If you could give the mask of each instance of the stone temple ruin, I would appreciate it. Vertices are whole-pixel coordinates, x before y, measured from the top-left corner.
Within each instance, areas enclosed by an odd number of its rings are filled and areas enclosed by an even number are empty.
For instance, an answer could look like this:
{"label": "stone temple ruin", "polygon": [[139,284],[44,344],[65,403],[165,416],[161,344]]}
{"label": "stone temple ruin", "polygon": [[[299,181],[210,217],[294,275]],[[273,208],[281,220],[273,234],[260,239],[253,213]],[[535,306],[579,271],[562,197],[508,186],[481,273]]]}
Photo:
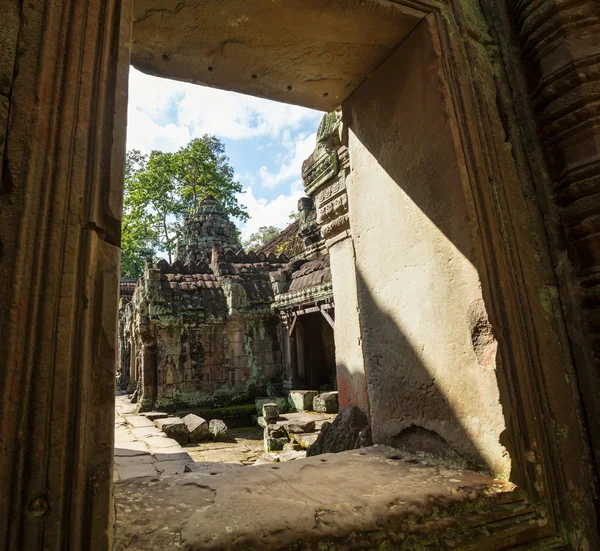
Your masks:
{"label": "stone temple ruin", "polygon": [[[119,385],[130,392],[140,411],[161,410],[196,407],[214,407],[245,403],[274,391],[281,393],[294,389],[314,389],[331,392],[337,388],[333,331],[335,312],[328,250],[320,229],[329,212],[315,210],[310,197],[299,200],[299,224],[293,224],[290,240],[282,243],[280,236],[259,251],[242,252],[235,239],[235,227],[218,201],[210,197],[200,203],[195,213],[185,220],[182,239],[177,243],[176,259],[171,265],[163,258],[155,267],[148,261],[144,275],[137,284],[121,282]],[[342,153],[338,167],[337,151],[326,145],[339,130],[339,113],[324,117],[319,131],[317,148],[304,169],[307,193],[324,193],[323,183],[335,182],[326,194],[330,205],[337,204],[336,189],[347,166],[347,154]],[[291,257],[273,251],[283,247]]]}
{"label": "stone temple ruin", "polygon": [[122,282],[119,333],[119,385],[130,392],[142,411],[198,407],[215,407],[250,402],[275,390],[281,394],[294,389],[334,391],[337,387],[334,335],[335,309],[328,247],[344,236],[344,215],[347,210],[344,182],[349,166],[347,148],[340,143],[341,114],[334,112],[325,116],[318,131],[315,151],[303,165],[303,177],[307,196],[299,201],[299,221],[258,251],[242,252],[235,238],[235,227],[218,201],[210,197],[201,202],[195,212],[185,220],[172,265],[162,258],[155,267],[147,261],[144,275],[138,283]]}
{"label": "stone temple ruin", "polygon": [[[598,104],[600,9],[595,0],[230,0],[197,2],[161,0],[0,0],[0,545],[9,551],[220,549],[538,549],[589,550],[600,549],[600,294],[600,128]],[[131,305],[124,305],[121,351],[118,347],[119,267],[129,65],[152,74],[309,107],[328,113],[315,152],[303,167],[306,195],[298,228],[305,255],[295,267],[295,256],[242,262],[225,238],[214,256],[190,259],[183,245],[178,266],[150,267],[140,285],[128,284]],[[197,472],[181,472],[182,451],[171,437],[155,436],[153,448],[135,438],[163,431],[145,417],[123,428],[121,411],[114,424],[116,359],[139,401],[128,408],[226,389],[231,394],[263,376],[236,353],[233,337],[272,323],[254,357],[273,357],[273,372],[282,392],[329,382],[331,354],[316,373],[310,352],[334,323],[335,368],[340,414],[324,431],[337,450],[358,445],[362,448],[251,467],[196,462]],[[115,461],[148,464],[146,476],[118,480]],[[253,317],[253,300],[265,290],[270,293],[260,320]],[[208,332],[213,330],[228,358],[213,359]],[[221,293],[217,311],[207,312],[199,300]],[[202,245],[190,221],[191,254]],[[193,317],[192,332],[170,323]],[[209,330],[199,312],[219,320]]]}

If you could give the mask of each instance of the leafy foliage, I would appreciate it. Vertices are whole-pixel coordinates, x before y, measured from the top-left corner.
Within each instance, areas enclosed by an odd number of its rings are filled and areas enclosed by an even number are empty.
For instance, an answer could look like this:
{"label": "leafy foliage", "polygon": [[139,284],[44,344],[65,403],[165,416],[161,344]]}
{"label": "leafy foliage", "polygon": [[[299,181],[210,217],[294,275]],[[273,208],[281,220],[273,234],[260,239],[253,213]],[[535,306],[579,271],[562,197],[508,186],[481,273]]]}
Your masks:
{"label": "leafy foliage", "polygon": [[129,151],[126,158],[124,211],[123,215],[121,276],[138,278],[143,272],[144,258],[149,255],[154,257],[161,253],[166,253],[171,263],[176,241],[181,232],[182,221],[185,215],[193,212],[204,198],[212,196],[221,201],[226,211],[232,216],[245,221],[248,217],[245,208],[238,203],[237,195],[242,192],[242,186],[234,180],[234,172],[225,153],[224,144],[215,136],[206,135],[193,140],[173,154],[154,150],[147,156],[136,150]]}
{"label": "leafy foliage", "polygon": [[249,239],[243,242],[243,246],[244,250],[248,251],[252,250],[256,250],[265,245],[280,233],[282,231],[278,228],[273,226],[261,226],[258,231],[250,235]]}

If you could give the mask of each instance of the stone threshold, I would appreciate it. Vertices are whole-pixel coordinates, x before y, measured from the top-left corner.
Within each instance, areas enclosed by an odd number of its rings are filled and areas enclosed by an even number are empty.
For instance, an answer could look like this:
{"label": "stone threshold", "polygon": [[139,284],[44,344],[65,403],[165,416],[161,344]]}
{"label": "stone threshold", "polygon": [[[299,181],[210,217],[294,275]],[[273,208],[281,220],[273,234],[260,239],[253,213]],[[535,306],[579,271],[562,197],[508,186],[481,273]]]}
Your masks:
{"label": "stone threshold", "polygon": [[115,486],[117,521],[115,550],[120,551],[184,549],[188,551],[211,550],[301,550],[332,551],[358,549],[383,551],[429,549],[478,549],[489,551],[504,549],[553,549],[552,541],[544,539],[546,522],[526,499],[524,493],[511,483],[474,472],[458,470],[435,464],[385,446],[373,446],[363,449],[324,455],[290,462],[232,469],[226,464],[200,463],[205,471],[168,476],[131,479]]}

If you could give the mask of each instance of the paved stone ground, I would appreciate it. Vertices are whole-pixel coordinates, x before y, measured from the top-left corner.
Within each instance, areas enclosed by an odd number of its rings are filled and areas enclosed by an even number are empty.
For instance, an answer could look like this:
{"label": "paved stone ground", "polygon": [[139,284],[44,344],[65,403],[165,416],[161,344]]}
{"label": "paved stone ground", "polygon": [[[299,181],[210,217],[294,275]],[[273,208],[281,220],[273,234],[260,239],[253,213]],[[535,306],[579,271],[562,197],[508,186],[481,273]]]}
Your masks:
{"label": "paved stone ground", "polygon": [[[116,400],[115,435],[115,460],[114,479],[116,483],[138,477],[183,473],[186,465],[196,462],[229,463],[244,465],[253,465],[259,460],[268,462],[286,460],[285,454],[264,453],[263,436],[263,429],[258,426],[233,429],[229,431],[232,438],[232,442],[205,442],[182,447],[174,440],[168,437],[147,418],[135,414],[136,405],[130,403],[124,392],[117,392]],[[323,414],[311,412],[284,413],[275,424],[280,425],[315,421],[317,433],[324,422],[333,420],[336,414]],[[299,438],[317,438],[315,434],[299,435]]]}
{"label": "paved stone ground", "polygon": [[175,440],[169,438],[155,426],[153,422],[142,416],[135,415],[136,405],[130,403],[125,394],[117,393],[115,405],[116,412],[115,421],[115,456],[114,479],[115,483],[120,483],[131,478],[184,473],[184,466],[195,461]]}
{"label": "paved stone ground", "polygon": [[204,442],[185,446],[184,449],[190,455],[194,461],[199,462],[204,461],[218,463],[236,463],[244,465],[250,465],[254,464],[256,460],[260,458],[264,451],[263,442],[263,429],[258,426],[252,427],[230,429],[229,434],[233,437],[233,442]]}
{"label": "paved stone ground", "polygon": [[537,549],[543,547],[523,545],[540,537],[546,522],[513,484],[477,473],[448,468],[383,446],[374,447],[249,468],[231,464],[195,463],[199,471],[184,474],[132,479],[115,486],[117,521],[115,551],[163,551],[182,549],[189,551],[257,551],[294,550],[299,551],[402,550],[471,549],[490,551],[509,549]]}

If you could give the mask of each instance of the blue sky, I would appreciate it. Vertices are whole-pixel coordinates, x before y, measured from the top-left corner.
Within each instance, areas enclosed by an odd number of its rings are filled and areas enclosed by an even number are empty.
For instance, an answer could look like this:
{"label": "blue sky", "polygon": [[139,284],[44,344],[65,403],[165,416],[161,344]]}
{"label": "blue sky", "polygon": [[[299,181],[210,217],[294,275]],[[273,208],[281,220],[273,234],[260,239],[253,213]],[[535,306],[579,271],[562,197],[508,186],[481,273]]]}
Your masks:
{"label": "blue sky", "polygon": [[296,209],[297,198],[302,197],[301,164],[314,148],[317,128],[323,114],[317,111],[224,91],[149,76],[130,68],[127,147],[147,153],[154,149],[173,152],[193,138],[207,133],[216,135],[223,140],[237,179],[244,186],[244,193],[238,198],[247,208],[250,218],[245,225],[239,224],[244,239],[263,225],[272,225],[284,228],[289,222],[289,214]]}

